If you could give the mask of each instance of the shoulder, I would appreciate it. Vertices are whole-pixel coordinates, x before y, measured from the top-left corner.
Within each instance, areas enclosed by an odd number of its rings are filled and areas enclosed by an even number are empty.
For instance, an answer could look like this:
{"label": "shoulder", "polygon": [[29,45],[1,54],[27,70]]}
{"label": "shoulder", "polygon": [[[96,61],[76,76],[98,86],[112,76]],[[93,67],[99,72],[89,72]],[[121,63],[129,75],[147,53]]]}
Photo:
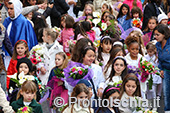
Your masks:
{"label": "shoulder", "polygon": [[94,69],[98,70],[99,69],[103,70],[102,69],[99,65],[92,63],[91,66],[92,66],[92,70]]}

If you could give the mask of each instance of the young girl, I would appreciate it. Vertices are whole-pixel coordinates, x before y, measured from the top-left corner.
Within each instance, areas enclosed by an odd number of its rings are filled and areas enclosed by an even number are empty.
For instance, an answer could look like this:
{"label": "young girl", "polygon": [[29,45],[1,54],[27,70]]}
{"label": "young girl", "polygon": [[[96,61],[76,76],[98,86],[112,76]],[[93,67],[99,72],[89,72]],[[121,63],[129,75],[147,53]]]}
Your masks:
{"label": "young girl", "polygon": [[89,38],[93,43],[96,38],[95,37],[95,33],[92,29],[91,31],[91,26],[90,22],[86,21],[81,22],[82,25]]}
{"label": "young girl", "polygon": [[[122,86],[120,90],[120,97],[118,98],[122,99],[119,101],[122,101],[126,99],[130,99],[128,98],[136,96],[141,97],[141,93],[139,80],[138,79],[135,74],[131,73],[127,75],[126,76],[123,81]],[[136,107],[131,107],[129,106],[125,108],[125,107],[120,106],[119,108],[122,113],[126,112],[127,113],[133,113],[131,112],[135,111]]]}
{"label": "young girl", "polygon": [[104,68],[107,63],[110,57],[110,53],[112,49],[112,41],[110,37],[111,36],[103,36],[100,41],[100,45],[98,49],[98,55],[97,60],[103,64],[103,66]]}
{"label": "young girl", "polygon": [[104,13],[105,11],[109,11],[112,15],[113,14],[113,10],[111,6],[105,1],[103,1],[102,4],[101,12]]}
{"label": "young girl", "polygon": [[[19,59],[17,63],[16,70],[17,68],[17,73],[14,74],[13,77],[11,76],[13,78],[17,78],[17,80],[19,80],[23,78],[19,78],[19,76],[23,71],[24,75],[30,75],[32,71],[32,63],[28,58],[24,57],[24,58]],[[16,82],[15,82],[11,80],[10,80],[8,93],[10,98],[10,103],[16,100],[16,98],[18,91],[19,87]],[[37,91],[38,89],[37,96],[37,101],[39,101],[41,96],[40,95],[38,85],[37,86]],[[34,76],[32,76],[32,77],[34,81]]]}
{"label": "young girl", "polygon": [[104,69],[104,76],[106,80],[109,76],[110,74],[111,73],[113,60],[118,56],[124,56],[125,55],[123,51],[122,47],[114,47],[111,52],[110,55],[110,57]]}
{"label": "young girl", "polygon": [[[92,108],[90,108],[90,106],[85,108],[81,102],[83,102],[83,100],[88,99],[89,99],[89,91],[87,87],[86,88],[85,84],[81,83],[82,84],[79,84],[75,86],[71,95],[71,97],[75,97],[76,97],[78,102],[78,100],[80,101],[80,105],[79,107],[78,103],[75,103],[70,106],[70,107],[68,106],[64,109],[62,113],[92,113],[94,112]],[[75,102],[75,98],[72,98],[71,101],[71,102]],[[81,100],[79,100],[80,98]]]}
{"label": "young girl", "polygon": [[104,11],[101,16],[101,21],[106,23],[106,21],[105,21],[107,16],[112,14],[108,11]]}
{"label": "young girl", "polygon": [[131,11],[132,20],[134,18],[138,19],[137,18],[143,19],[142,18],[142,14],[143,16],[141,9],[138,7],[133,7]]}
{"label": "young girl", "polygon": [[168,16],[164,13],[160,14],[158,16],[158,23],[161,24],[167,25],[168,21]]}
{"label": "young girl", "polygon": [[[158,96],[161,97],[162,89],[162,78],[159,76],[155,74],[151,77],[153,77],[153,83],[152,90],[149,90],[148,88],[147,93],[147,99],[152,102],[152,100]],[[152,42],[149,42],[146,46],[147,51],[147,55],[145,55],[146,60],[149,62],[151,62],[154,67],[158,67],[158,58],[157,54],[156,47]]]}
{"label": "young girl", "polygon": [[17,112],[19,108],[21,108],[25,106],[28,106],[32,108],[33,112],[38,113],[43,113],[42,110],[41,105],[37,103],[35,99],[36,97],[37,88],[35,83],[31,81],[26,81],[22,84],[21,88],[18,93],[17,97],[17,101],[12,102],[12,104],[11,105],[15,112]]}
{"label": "young girl", "polygon": [[56,67],[53,68],[50,73],[47,85],[53,89],[51,89],[50,104],[51,108],[53,103],[53,102],[56,97],[59,96],[63,98],[64,98],[65,102],[66,104],[68,100],[68,90],[65,89],[63,85],[64,83],[63,78],[65,77],[60,76],[62,75],[56,72],[60,72],[62,73],[64,68],[66,68],[68,61],[66,54],[64,52],[60,52],[58,53],[57,53],[55,57],[55,61]]}
{"label": "young girl", "polygon": [[40,69],[40,71],[39,76],[42,82],[42,85],[46,85],[49,77],[49,74],[51,70],[55,65],[55,57],[56,53],[61,52],[63,52],[63,48],[58,42],[56,39],[56,38],[58,35],[58,33],[53,31],[53,30],[49,28],[45,28],[43,31],[43,41],[46,43],[43,43],[42,48],[44,52],[44,56],[43,54],[45,60],[44,63],[38,63],[40,64],[36,67],[39,69]]}
{"label": "young girl", "polygon": [[93,14],[93,13],[95,10],[93,4],[87,3],[89,4],[86,4],[84,8],[83,15],[81,16],[85,16],[89,14]]}
{"label": "young girl", "polygon": [[[17,63],[17,60],[24,57],[29,57],[29,52],[27,42],[24,40],[18,40],[14,46],[14,51],[11,59],[10,62],[9,67],[8,65],[7,75],[12,75],[16,73],[17,71],[16,67]],[[7,76],[7,89],[9,89],[9,80],[10,80]]]}
{"label": "young girl", "polygon": [[129,52],[125,57],[126,60],[129,65],[134,66],[138,68],[138,63],[139,61],[142,57],[141,53],[140,55],[139,52],[141,49],[141,48],[138,42],[139,42],[139,39],[136,37],[128,36],[125,41],[126,46],[127,44],[128,52]]}
{"label": "young girl", "polygon": [[[157,26],[158,22],[156,17],[152,16],[148,21],[147,27],[143,30],[143,32],[146,37],[143,38],[144,42],[144,43],[148,43],[149,41],[153,39],[152,33],[155,27]],[[146,41],[145,42],[145,40],[146,40]]]}
{"label": "young girl", "polygon": [[[107,86],[104,91],[102,96],[102,100],[105,100],[103,99],[107,100],[106,99],[109,100],[110,100],[112,97],[114,102],[114,99],[118,99],[119,97],[119,93],[118,88],[111,86]],[[97,112],[94,113],[120,113],[119,109],[113,106],[114,107],[107,106],[109,107],[103,107],[108,105],[109,104],[105,102],[104,105],[98,108]],[[114,106],[114,103],[113,104]]]}
{"label": "young girl", "polygon": [[128,30],[126,29],[132,28],[131,22],[130,11],[129,6],[126,4],[122,4],[121,9],[120,7],[120,11],[117,17],[117,20],[119,24],[123,27],[124,31]]}
{"label": "young girl", "polygon": [[111,72],[108,78],[107,78],[105,83],[111,85],[115,84],[113,83],[119,83],[117,82],[122,81],[127,73],[127,64],[125,59],[123,59],[125,58],[121,56],[117,56],[113,61],[112,68]]}
{"label": "young girl", "polygon": [[71,39],[69,38],[74,35],[73,28],[74,21],[73,17],[69,16],[71,15],[67,15],[63,18],[65,18],[64,27],[63,25],[64,28],[61,33],[61,42],[63,46],[64,52],[69,53],[69,49],[66,47],[66,43],[63,42],[66,42]]}

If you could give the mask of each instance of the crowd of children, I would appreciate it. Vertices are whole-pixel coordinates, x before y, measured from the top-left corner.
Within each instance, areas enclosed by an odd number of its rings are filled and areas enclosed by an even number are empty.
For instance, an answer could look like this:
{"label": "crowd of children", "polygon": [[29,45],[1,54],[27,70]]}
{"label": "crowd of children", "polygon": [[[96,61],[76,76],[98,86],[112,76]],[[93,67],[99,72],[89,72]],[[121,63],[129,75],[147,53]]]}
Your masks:
{"label": "crowd of children", "polygon": [[[170,48],[169,11],[168,0],[147,0],[143,1],[139,0],[108,0],[104,1],[98,0],[83,2],[85,1],[69,0],[52,1],[42,0],[17,0],[17,2],[27,3],[32,6],[23,7],[28,11],[22,12],[31,24],[37,37],[38,44],[30,48],[29,44],[24,38],[17,41],[13,47],[10,41],[12,41],[9,30],[16,31],[10,27],[15,23],[11,23],[6,29],[0,22],[0,99],[0,112],[10,113],[15,112],[24,113],[23,111],[38,113],[126,113],[157,113],[159,106],[154,106],[154,99],[159,98],[160,100],[164,96],[165,109],[165,113],[170,113],[170,91],[168,86],[170,83],[170,58],[169,54]],[[138,101],[143,99],[147,99],[149,105],[144,107],[138,106],[115,106],[111,107],[110,105],[115,105],[111,99],[119,99],[121,102],[132,97]],[[93,100],[93,99],[102,101],[103,106],[93,102],[91,106],[84,107],[84,100]],[[58,97],[63,98],[64,107],[60,107],[56,106],[55,99]],[[9,8],[9,14],[12,10],[14,15],[18,13],[14,9],[18,7]],[[4,7],[8,9],[8,2],[4,1]],[[43,13],[35,10],[37,8],[43,9]],[[71,8],[70,9],[64,8],[64,4]],[[76,98],[80,103],[74,103]],[[4,18],[3,11],[0,15],[1,22],[1,14]],[[35,5],[36,2],[43,4]],[[154,11],[152,14],[147,11]],[[10,20],[15,21],[15,17]],[[53,22],[56,17],[56,23]],[[63,103],[59,100],[59,104]],[[75,97],[70,99],[68,97]],[[81,4],[81,7],[77,6]],[[161,95],[163,90],[163,95]]]}

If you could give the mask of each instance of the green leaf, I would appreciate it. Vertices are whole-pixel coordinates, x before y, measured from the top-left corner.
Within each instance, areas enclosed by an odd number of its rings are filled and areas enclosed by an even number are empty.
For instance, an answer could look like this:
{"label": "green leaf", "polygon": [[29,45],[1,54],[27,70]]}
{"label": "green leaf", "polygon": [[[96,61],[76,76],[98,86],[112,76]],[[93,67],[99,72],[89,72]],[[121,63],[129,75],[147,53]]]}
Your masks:
{"label": "green leaf", "polygon": [[149,80],[148,79],[149,86],[149,90],[153,89],[152,88],[153,82],[153,78],[151,73],[151,76]]}

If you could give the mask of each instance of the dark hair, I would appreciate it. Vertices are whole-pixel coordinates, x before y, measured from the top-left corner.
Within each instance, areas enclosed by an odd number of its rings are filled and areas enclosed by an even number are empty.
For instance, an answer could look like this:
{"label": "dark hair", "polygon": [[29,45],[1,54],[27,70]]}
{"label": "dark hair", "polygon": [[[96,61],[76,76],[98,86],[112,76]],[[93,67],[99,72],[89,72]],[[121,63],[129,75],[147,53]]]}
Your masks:
{"label": "dark hair", "polygon": [[90,22],[86,21],[82,21],[84,22],[81,22],[83,29],[84,27],[85,32],[92,30],[91,29],[91,27]]}
{"label": "dark hair", "polygon": [[149,42],[148,44],[147,42],[146,49],[147,50],[149,50],[154,51],[155,57],[156,57],[154,61],[155,62],[156,62],[158,58],[156,49],[156,45],[151,42]]}
{"label": "dark hair", "polygon": [[165,40],[169,39],[170,35],[170,31],[167,25],[161,24],[160,24],[156,26],[154,30],[155,31],[156,30],[160,33],[164,35],[165,35]]}
{"label": "dark hair", "polygon": [[106,18],[109,18],[111,20],[115,19],[115,16],[113,15],[107,15]]}
{"label": "dark hair", "polygon": [[[108,45],[109,44],[113,45],[113,43],[110,36],[103,36],[100,41],[100,45],[98,49],[98,57],[97,58],[98,61],[100,62],[100,61],[103,61],[102,52],[103,52],[103,48],[101,47],[101,44],[105,44]],[[104,38],[104,37],[110,37],[110,38]],[[110,53],[112,49],[110,50]],[[104,38],[104,39],[103,38]],[[103,39],[103,40],[102,39]]]}
{"label": "dark hair", "polygon": [[123,7],[126,7],[128,10],[126,20],[130,19],[131,18],[130,13],[130,9],[128,5],[126,4],[122,4],[122,6],[120,8],[119,15],[118,13],[117,19],[120,17],[124,16],[123,15],[122,11]]}
{"label": "dark hair", "polygon": [[127,63],[124,58],[118,57],[116,57],[113,61],[112,65],[112,69],[110,74],[108,78],[106,78],[110,80],[108,81],[111,81],[113,76],[115,76],[114,64],[116,61],[121,59],[122,60],[123,60],[125,68],[122,72],[121,75],[122,81],[127,74],[128,73],[127,64]]}
{"label": "dark hair", "polygon": [[133,7],[131,11],[132,20],[134,18],[133,15],[133,14],[138,13],[139,13],[139,18],[142,18],[143,16],[141,9],[138,7]]}
{"label": "dark hair", "polygon": [[86,46],[80,53],[80,59],[78,59],[78,62],[83,63],[83,59],[85,56],[88,50],[92,50],[95,54],[95,48],[91,46]]}
{"label": "dark hair", "polygon": [[64,27],[69,28],[73,28],[73,26],[74,22],[75,22],[73,17],[69,15],[66,15],[65,18],[65,22],[66,26]]}
{"label": "dark hair", "polygon": [[[102,100],[104,100],[104,99],[109,99],[109,96],[111,96],[113,94],[117,92],[117,93],[120,93],[119,90],[116,89],[110,89],[110,88],[112,88],[113,86],[110,85],[105,88],[104,92],[103,91]],[[102,113],[104,113],[104,109],[105,107],[104,106],[98,108],[98,110],[96,111],[96,113],[101,113],[100,111],[102,111]],[[116,107],[113,106],[113,109],[114,109],[115,113],[120,113],[119,109]],[[104,105],[106,106],[107,105],[107,101],[104,101]],[[110,90],[109,89],[110,89]],[[109,91],[108,90],[109,90]]]}
{"label": "dark hair", "polygon": [[123,80],[122,87],[120,89],[120,100],[122,96],[125,91],[125,86],[128,81],[131,80],[135,81],[135,82],[137,86],[136,90],[133,95],[133,96],[137,96],[141,97],[141,94],[140,83],[137,77],[134,73],[129,73],[128,76],[127,74]]}
{"label": "dark hair", "polygon": [[[37,15],[33,20],[34,23],[34,30],[37,37],[38,42],[43,42],[42,37],[43,36],[43,31],[41,31],[43,28],[47,28],[48,27],[48,24],[46,23],[45,17],[43,15]],[[42,33],[42,34],[41,33]],[[41,35],[42,35],[42,36]]]}
{"label": "dark hair", "polygon": [[123,53],[123,48],[121,47],[116,47],[112,48],[110,55],[110,57],[105,67],[104,76],[106,74],[109,68],[112,63],[118,52],[122,51]]}
{"label": "dark hair", "polygon": [[79,40],[78,40],[74,47],[72,52],[72,56],[71,60],[75,62],[78,62],[81,56],[80,55],[81,51],[87,46],[88,46],[89,42],[91,45],[92,46],[93,46],[93,42],[89,39],[87,38],[83,38]]}
{"label": "dark hair", "polygon": [[87,34],[84,29],[82,23],[78,22],[74,24],[73,27],[75,29],[74,32],[74,40],[77,40],[77,36],[80,34],[86,38],[88,38]]}
{"label": "dark hair", "polygon": [[104,20],[105,21],[103,18],[106,13],[109,13],[110,16],[112,14],[110,12],[106,10],[106,12],[105,10],[101,16],[101,21]]}
{"label": "dark hair", "polygon": [[113,14],[113,10],[110,4],[109,4],[105,2],[105,3],[102,4],[105,5],[107,9],[105,10],[107,10],[112,14]]}

